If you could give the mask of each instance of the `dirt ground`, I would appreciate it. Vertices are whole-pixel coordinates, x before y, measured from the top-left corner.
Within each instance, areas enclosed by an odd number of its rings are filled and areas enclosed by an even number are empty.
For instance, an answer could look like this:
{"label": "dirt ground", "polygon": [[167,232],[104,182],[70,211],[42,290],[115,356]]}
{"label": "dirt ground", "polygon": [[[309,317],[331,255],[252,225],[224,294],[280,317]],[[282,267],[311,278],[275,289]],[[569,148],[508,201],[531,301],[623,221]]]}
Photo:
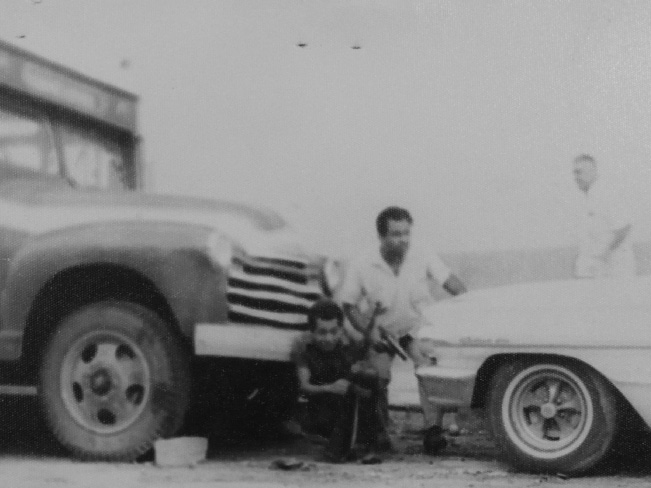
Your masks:
{"label": "dirt ground", "polygon": [[[642,448],[634,455],[621,459],[591,477],[569,479],[562,475],[534,475],[514,472],[498,460],[493,442],[481,419],[473,414],[462,415],[457,421],[464,430],[460,436],[449,437],[450,445],[441,455],[434,457],[423,455],[421,448],[420,430],[422,419],[419,413],[393,412],[391,432],[395,450],[378,465],[363,465],[354,462],[338,465],[318,461],[322,447],[304,438],[287,439],[278,437],[211,439],[207,459],[194,467],[158,467],[151,457],[132,464],[87,463],[73,460],[50,439],[42,434],[42,426],[37,419],[35,407],[28,401],[11,401],[0,403],[0,470],[3,487],[82,487],[105,488],[153,487],[225,487],[258,488],[327,486],[338,485],[356,488],[399,487],[525,487],[554,486],[591,488],[651,486],[651,448]],[[275,467],[278,460],[295,464],[296,470],[283,470]]]}

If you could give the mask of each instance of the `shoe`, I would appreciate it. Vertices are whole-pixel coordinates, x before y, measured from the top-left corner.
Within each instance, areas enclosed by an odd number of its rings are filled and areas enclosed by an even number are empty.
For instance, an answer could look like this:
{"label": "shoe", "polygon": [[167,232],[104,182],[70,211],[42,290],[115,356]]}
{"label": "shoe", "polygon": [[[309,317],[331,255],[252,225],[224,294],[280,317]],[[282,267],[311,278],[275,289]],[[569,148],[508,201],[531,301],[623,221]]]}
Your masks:
{"label": "shoe", "polygon": [[388,435],[380,435],[377,440],[375,444],[375,450],[378,452],[389,453],[393,452],[393,447],[392,442]]}
{"label": "shoe", "polygon": [[270,468],[279,470],[290,471],[298,470],[304,467],[305,463],[294,458],[282,458],[276,460],[272,462]]}
{"label": "shoe", "polygon": [[357,449],[352,449],[344,456],[345,461],[350,462],[354,462],[360,459],[360,454]]}
{"label": "shoe", "polygon": [[333,453],[333,452],[326,449],[322,452],[321,459],[325,462],[333,464],[341,464],[346,462],[347,460],[345,455],[337,454]]}
{"label": "shoe", "polygon": [[376,464],[380,464],[383,462],[381,457],[377,454],[371,452],[362,457],[360,461],[361,464],[372,465]]}
{"label": "shoe", "polygon": [[317,445],[327,445],[329,441],[329,439],[319,434],[306,433],[305,438],[310,442]]}
{"label": "shoe", "polygon": [[423,449],[425,454],[432,455],[436,455],[448,445],[447,439],[443,436],[443,429],[439,426],[432,426],[426,430],[424,434],[423,445]]}
{"label": "shoe", "polygon": [[290,439],[297,439],[305,437],[305,433],[299,423],[294,420],[286,420],[281,423],[279,435],[283,438]]}

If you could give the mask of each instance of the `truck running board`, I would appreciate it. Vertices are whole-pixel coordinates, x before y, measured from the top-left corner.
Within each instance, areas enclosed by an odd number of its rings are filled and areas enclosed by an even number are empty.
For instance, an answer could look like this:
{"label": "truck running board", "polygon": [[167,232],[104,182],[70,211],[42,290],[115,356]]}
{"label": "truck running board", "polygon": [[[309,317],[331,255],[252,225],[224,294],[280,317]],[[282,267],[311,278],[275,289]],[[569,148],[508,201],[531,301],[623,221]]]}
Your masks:
{"label": "truck running board", "polygon": [[35,396],[38,394],[38,390],[36,386],[10,385],[0,385],[0,395],[19,396]]}

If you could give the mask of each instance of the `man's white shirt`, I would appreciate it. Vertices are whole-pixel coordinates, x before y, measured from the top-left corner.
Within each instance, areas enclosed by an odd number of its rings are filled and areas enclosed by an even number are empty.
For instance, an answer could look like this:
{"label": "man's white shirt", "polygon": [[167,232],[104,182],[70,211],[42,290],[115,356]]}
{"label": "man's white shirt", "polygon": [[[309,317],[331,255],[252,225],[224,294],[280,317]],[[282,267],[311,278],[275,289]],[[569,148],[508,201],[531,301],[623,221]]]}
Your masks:
{"label": "man's white shirt", "polygon": [[346,274],[346,278],[338,297],[341,302],[358,306],[363,311],[371,311],[378,302],[388,310],[377,318],[376,323],[399,337],[411,332],[413,334],[422,322],[422,307],[433,300],[430,290],[431,279],[435,279],[441,286],[450,277],[451,271],[443,262],[435,251],[414,246],[410,246],[397,275],[382,257],[378,246],[367,251],[351,261]]}
{"label": "man's white shirt", "polygon": [[579,248],[579,254],[576,264],[575,273],[577,277],[597,277],[635,275],[635,267],[630,232],[615,250],[610,252],[609,259],[604,261],[603,257],[613,239],[615,231],[628,225],[632,225],[631,215],[626,201],[627,195],[618,193],[612,188],[606,186],[598,179],[590,188],[583,198],[583,218]]}

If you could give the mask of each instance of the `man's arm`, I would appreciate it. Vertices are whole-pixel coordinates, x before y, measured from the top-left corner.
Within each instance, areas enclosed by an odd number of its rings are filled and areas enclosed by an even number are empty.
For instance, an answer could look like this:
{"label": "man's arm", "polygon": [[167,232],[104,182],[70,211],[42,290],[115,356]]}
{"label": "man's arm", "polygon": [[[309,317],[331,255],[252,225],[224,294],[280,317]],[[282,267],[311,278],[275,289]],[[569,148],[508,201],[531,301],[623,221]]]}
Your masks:
{"label": "man's arm", "polygon": [[350,382],[345,379],[339,379],[333,383],[322,385],[315,385],[310,382],[311,375],[308,366],[300,365],[296,367],[301,391],[309,395],[312,394],[319,394],[328,393],[340,395],[345,395],[350,387]]}
{"label": "man's arm", "polygon": [[349,264],[343,284],[340,291],[339,298],[342,304],[342,308],[345,315],[355,331],[365,336],[366,322],[365,318],[356,305],[362,297],[363,293],[363,287],[357,262],[353,261]]}
{"label": "man's arm", "polygon": [[446,281],[443,284],[443,288],[450,294],[454,296],[462,294],[467,292],[467,289],[461,280],[454,274],[450,274]]}
{"label": "man's arm", "polygon": [[363,336],[365,348],[366,348],[378,342],[382,342],[382,339],[375,329],[375,321],[378,316],[386,312],[388,310],[379,303],[376,304],[374,309],[370,318],[361,313],[356,306],[345,302],[342,306],[344,313],[355,330],[359,332]]}
{"label": "man's arm", "polygon": [[619,247],[619,246],[629,234],[631,229],[631,223],[613,231],[613,237],[608,248],[608,251],[613,251]]}
{"label": "man's arm", "polygon": [[611,238],[603,248],[602,252],[594,257],[601,260],[607,260],[612,252],[616,250],[627,237],[631,230],[631,224],[628,224],[616,229],[611,232]]}
{"label": "man's arm", "polygon": [[434,252],[429,253],[427,265],[427,271],[430,277],[434,278],[449,293],[454,296],[467,292],[465,285],[461,281],[447,266],[441,259],[438,254]]}
{"label": "man's arm", "polygon": [[355,330],[364,335],[366,334],[366,321],[363,315],[356,306],[350,303],[343,303],[342,306],[345,315]]}
{"label": "man's arm", "polygon": [[597,201],[601,204],[597,210],[605,219],[610,230],[610,234],[606,240],[601,257],[607,259],[609,255],[619,247],[629,235],[633,224],[628,193],[615,186],[608,186],[606,191],[602,188],[603,193],[596,195],[603,197]]}
{"label": "man's arm", "polygon": [[329,393],[344,395],[347,391],[350,383],[344,379],[339,380],[335,383],[323,385],[314,385],[311,381],[311,373],[305,356],[309,339],[308,335],[304,334],[298,337],[292,346],[292,360],[295,364],[300,390],[307,395]]}

